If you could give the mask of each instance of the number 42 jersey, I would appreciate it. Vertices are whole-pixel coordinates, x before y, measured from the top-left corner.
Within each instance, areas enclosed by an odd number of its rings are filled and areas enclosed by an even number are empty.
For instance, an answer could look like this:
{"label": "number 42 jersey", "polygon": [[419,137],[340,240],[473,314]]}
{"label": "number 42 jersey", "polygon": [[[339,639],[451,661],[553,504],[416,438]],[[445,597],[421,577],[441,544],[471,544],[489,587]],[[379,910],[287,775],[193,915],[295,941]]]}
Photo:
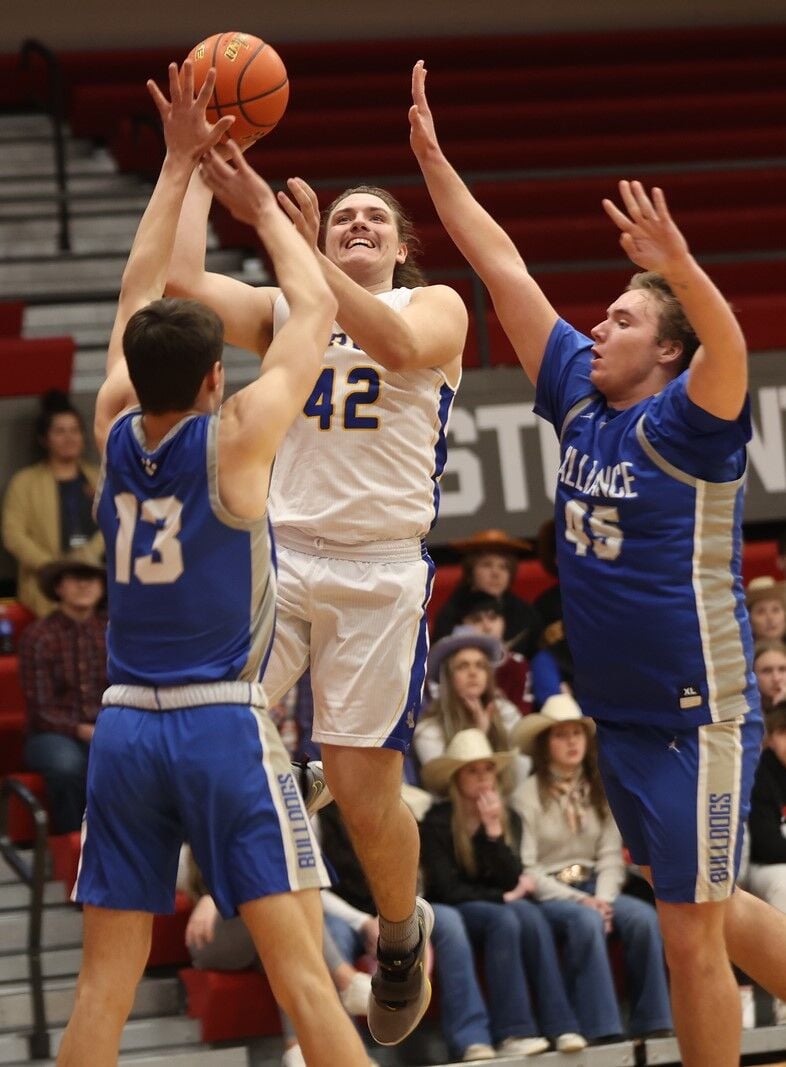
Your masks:
{"label": "number 42 jersey", "polygon": [[229,681],[258,682],[268,657],[274,629],[276,584],[268,520],[240,520],[225,509],[218,494],[217,441],[220,415],[186,415],[152,451],[146,448],[139,409],[123,414],[110,429],[94,510],[106,544],[109,615],[107,644],[109,683],[155,687]]}
{"label": "number 42 jersey", "polygon": [[741,577],[741,525],[747,442],[751,432],[748,403],[736,421],[720,420],[692,403],[686,392],[688,371],[669,383],[660,393],[622,411],[612,408],[590,382],[592,342],[560,319],[552,330],[538,379],[535,411],[553,424],[560,438],[560,463],[556,491],[557,552],[566,633],[575,664],[575,692],[585,713],[599,719],[644,724],[678,730],[736,717],[759,705],[752,667],[752,642]]}

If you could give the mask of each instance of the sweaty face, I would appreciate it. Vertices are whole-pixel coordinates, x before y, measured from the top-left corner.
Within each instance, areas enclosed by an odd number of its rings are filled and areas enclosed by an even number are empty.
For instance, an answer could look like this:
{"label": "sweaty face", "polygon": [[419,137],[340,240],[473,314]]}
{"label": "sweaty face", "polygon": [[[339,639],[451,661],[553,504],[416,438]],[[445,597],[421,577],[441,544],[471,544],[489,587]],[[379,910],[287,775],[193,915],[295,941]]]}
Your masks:
{"label": "sweaty face", "polygon": [[786,612],[782,601],[778,599],[765,599],[753,604],[750,610],[750,616],[752,632],[755,640],[778,640],[782,639],[786,630]]}
{"label": "sweaty face", "polygon": [[380,197],[365,193],[353,193],[340,202],[333,210],[327,222],[325,233],[325,254],[329,259],[361,284],[382,284],[390,289],[395,265],[406,260],[406,246],[400,243],[395,215]]}
{"label": "sweaty face", "polygon": [[658,391],[662,386],[663,354],[671,348],[669,341],[662,345],[658,341],[659,328],[658,315],[659,307],[657,297],[647,290],[631,290],[620,295],[607,310],[606,318],[590,331],[594,342],[590,378],[594,386],[614,405],[629,406]]}

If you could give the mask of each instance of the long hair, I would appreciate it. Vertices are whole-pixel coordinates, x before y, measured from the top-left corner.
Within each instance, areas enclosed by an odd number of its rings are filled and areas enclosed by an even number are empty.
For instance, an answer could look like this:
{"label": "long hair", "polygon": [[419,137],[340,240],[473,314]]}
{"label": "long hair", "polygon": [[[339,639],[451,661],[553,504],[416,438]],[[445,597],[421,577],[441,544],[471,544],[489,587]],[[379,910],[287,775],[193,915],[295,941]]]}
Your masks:
{"label": "long hair", "polygon": [[[586,738],[586,752],[582,764],[582,769],[589,786],[590,802],[602,823],[611,816],[597,763],[597,745],[586,724],[582,723]],[[533,773],[536,778],[539,798],[543,809],[555,801],[550,791],[550,771],[549,740],[550,730],[544,730],[535,739],[533,754]]]}
{"label": "long hair", "polygon": [[[449,794],[452,808],[451,819],[451,827],[454,850],[455,855],[460,867],[472,878],[477,877],[478,872],[472,840],[465,819],[462,798],[457,785],[458,772],[450,779]],[[501,818],[504,840],[509,847],[514,848],[514,843],[510,828],[507,807],[504,803]],[[508,791],[505,787],[502,777],[498,773],[497,781],[500,792],[504,797]]]}
{"label": "long hair", "polygon": [[332,214],[339,204],[349,196],[357,193],[373,195],[381,199],[392,212],[396,225],[399,242],[407,246],[407,256],[404,263],[396,263],[393,274],[393,287],[404,287],[413,288],[425,285],[426,281],[418,262],[421,249],[420,241],[415,230],[413,221],[396,198],[386,190],[372,185],[361,184],[347,189],[333,200],[331,204],[321,213],[320,229],[318,242],[320,249],[324,251],[327,224]]}

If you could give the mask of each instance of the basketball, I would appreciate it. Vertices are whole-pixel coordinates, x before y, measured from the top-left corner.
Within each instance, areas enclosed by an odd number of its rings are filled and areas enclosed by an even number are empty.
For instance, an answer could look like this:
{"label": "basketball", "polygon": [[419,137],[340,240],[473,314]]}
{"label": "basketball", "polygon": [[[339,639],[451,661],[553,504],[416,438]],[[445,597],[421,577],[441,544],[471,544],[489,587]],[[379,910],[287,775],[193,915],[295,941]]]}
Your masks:
{"label": "basketball", "polygon": [[187,58],[193,61],[195,90],[200,89],[211,66],[216,68],[216,82],[207,110],[207,118],[213,123],[226,114],[235,115],[235,121],[228,134],[242,147],[268,134],[282,118],[288,102],[289,86],[286,69],[279,55],[271,46],[256,36],[234,31],[213,35],[196,45]]}

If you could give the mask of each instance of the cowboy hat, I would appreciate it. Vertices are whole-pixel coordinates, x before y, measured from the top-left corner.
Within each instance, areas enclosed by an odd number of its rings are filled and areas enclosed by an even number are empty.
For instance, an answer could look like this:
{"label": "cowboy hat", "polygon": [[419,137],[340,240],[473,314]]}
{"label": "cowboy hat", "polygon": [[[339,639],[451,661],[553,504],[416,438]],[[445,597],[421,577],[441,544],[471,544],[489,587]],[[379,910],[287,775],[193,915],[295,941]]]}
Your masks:
{"label": "cowboy hat", "polygon": [[443,793],[447,792],[451,779],[460,768],[470,763],[481,761],[489,761],[494,763],[498,770],[505,769],[518,755],[513,751],[494,751],[487,737],[480,729],[471,728],[457,732],[449,743],[444,755],[431,760],[421,768],[421,780],[426,788],[436,793]]}
{"label": "cowboy hat", "polygon": [[786,581],[778,581],[770,576],[762,576],[751,579],[746,588],[746,605],[749,609],[755,604],[765,600],[777,600],[782,603],[786,602]]}
{"label": "cowboy hat", "polygon": [[106,570],[102,566],[74,559],[60,559],[47,564],[40,568],[37,575],[39,586],[44,596],[53,601],[61,600],[57,588],[64,577],[71,577],[87,579],[98,579],[106,583]]}
{"label": "cowboy hat", "polygon": [[457,626],[452,633],[436,642],[432,647],[429,654],[427,675],[429,680],[438,682],[441,665],[444,661],[455,653],[466,648],[477,648],[485,654],[494,668],[504,660],[505,652],[503,644],[491,635],[482,634],[472,626]]}
{"label": "cowboy hat", "polygon": [[487,529],[473,534],[471,538],[452,542],[450,546],[462,554],[484,552],[510,554],[519,556],[530,555],[533,551],[533,543],[527,540],[511,537],[502,530],[498,529]]}
{"label": "cowboy hat", "polygon": [[581,709],[573,697],[565,693],[559,693],[551,696],[545,701],[540,711],[523,717],[511,732],[511,742],[519,747],[521,752],[527,755],[532,755],[536,737],[543,732],[565,722],[579,721],[591,735],[595,733],[595,725],[593,720],[583,715]]}

